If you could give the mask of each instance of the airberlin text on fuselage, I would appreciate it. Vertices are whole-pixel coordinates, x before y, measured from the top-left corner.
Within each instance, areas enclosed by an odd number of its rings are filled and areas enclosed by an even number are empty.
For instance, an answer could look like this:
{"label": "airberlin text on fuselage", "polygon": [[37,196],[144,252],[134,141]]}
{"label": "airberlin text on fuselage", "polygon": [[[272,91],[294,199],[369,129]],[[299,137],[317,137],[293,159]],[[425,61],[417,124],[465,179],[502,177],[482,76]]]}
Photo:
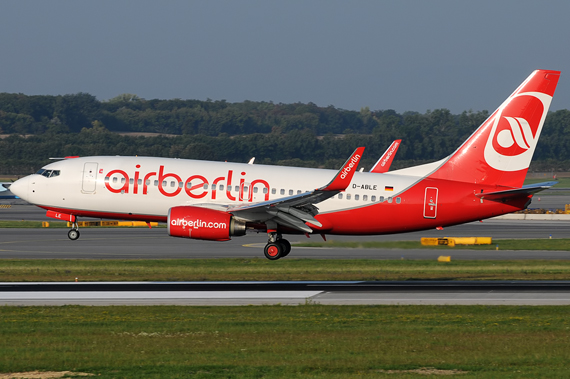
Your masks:
{"label": "airberlin text on fuselage", "polygon": [[[253,188],[256,186],[266,189],[259,192],[265,195],[264,200],[269,200],[270,187],[267,181],[260,179],[256,179],[250,182],[246,182],[246,172],[241,172],[241,177],[235,186],[239,187],[237,192],[232,186],[233,170],[228,170],[227,176],[222,176],[214,178],[211,182],[205,177],[201,175],[192,175],[184,180],[179,175],[169,172],[165,172],[164,167],[161,165],[157,171],[142,173],[136,170],[131,177],[125,170],[116,169],[109,171],[105,176],[105,186],[111,193],[135,194],[148,195],[149,188],[155,188],[154,181],[160,194],[167,197],[174,197],[184,192],[188,196],[195,199],[201,199],[210,195],[211,199],[215,200],[220,192],[224,192],[228,200],[233,201],[253,201]],[[136,165],[136,169],[140,169],[141,165]],[[219,189],[223,185],[223,189]]]}

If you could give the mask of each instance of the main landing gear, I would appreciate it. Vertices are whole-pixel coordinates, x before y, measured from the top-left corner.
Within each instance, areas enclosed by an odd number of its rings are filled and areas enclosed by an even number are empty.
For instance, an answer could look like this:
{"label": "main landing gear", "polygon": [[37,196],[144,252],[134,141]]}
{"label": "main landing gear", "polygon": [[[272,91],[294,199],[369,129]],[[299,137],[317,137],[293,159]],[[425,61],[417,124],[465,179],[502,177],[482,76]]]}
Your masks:
{"label": "main landing gear", "polygon": [[281,234],[274,232],[270,232],[268,242],[264,250],[264,254],[266,258],[272,260],[276,260],[286,256],[290,253],[291,249],[291,245],[288,240],[282,238]]}
{"label": "main landing gear", "polygon": [[70,229],[68,233],[68,238],[71,240],[76,240],[80,237],[80,233],[78,229],[78,225],[77,222],[73,222],[71,231]]}

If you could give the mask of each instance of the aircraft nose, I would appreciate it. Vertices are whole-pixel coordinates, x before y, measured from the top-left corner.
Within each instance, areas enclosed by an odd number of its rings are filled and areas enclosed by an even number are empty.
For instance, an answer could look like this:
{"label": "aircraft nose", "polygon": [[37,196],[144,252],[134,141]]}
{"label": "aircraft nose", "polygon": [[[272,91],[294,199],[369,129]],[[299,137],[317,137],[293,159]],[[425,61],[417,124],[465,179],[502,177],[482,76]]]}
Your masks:
{"label": "aircraft nose", "polygon": [[25,200],[26,200],[27,196],[30,178],[31,177],[27,176],[26,177],[19,179],[13,183],[11,184],[9,188],[12,193],[21,198]]}

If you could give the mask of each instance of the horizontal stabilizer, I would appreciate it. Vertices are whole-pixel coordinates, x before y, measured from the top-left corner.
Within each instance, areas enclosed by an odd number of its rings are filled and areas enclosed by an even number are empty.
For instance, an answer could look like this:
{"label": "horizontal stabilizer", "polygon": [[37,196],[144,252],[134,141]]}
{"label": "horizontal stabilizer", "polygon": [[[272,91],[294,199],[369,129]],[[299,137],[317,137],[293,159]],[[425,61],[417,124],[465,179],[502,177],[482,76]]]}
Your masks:
{"label": "horizontal stabilizer", "polygon": [[477,193],[476,196],[486,200],[498,201],[505,200],[511,198],[516,198],[529,196],[533,194],[547,189],[558,183],[559,182],[553,181],[549,181],[551,182],[546,182],[526,185],[520,188],[486,193]]}

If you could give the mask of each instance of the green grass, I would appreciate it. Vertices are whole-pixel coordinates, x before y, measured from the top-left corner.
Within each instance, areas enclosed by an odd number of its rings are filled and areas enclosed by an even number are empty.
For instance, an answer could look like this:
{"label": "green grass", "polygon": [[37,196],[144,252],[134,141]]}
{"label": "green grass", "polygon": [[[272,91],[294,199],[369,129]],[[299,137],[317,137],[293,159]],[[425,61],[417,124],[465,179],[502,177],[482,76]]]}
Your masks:
{"label": "green grass", "polygon": [[270,261],[263,258],[247,259],[196,259],[164,260],[52,260],[0,259],[0,282],[19,281],[74,281],[76,277],[80,281],[176,281],[289,280],[570,280],[570,260],[558,261],[552,260],[474,261],[454,260],[452,255],[452,262],[441,263],[434,260],[349,260],[287,259],[276,261]]}
{"label": "green grass", "polygon": [[438,249],[452,253],[454,249],[487,250],[496,250],[498,245],[499,250],[543,250],[570,251],[570,239],[501,239],[499,240],[494,240],[491,245],[456,245],[455,247],[443,246],[423,246],[420,241],[365,241],[361,242],[351,241],[340,241],[330,240],[326,242],[306,242],[293,244],[294,246],[305,247],[349,248],[373,248],[406,249]]}
{"label": "green grass", "polygon": [[[569,307],[561,306],[540,307],[466,306],[336,306],[304,305],[298,306],[225,307],[188,307],[172,306],[150,307],[0,307],[0,372],[17,372],[37,370],[71,371],[93,373],[99,378],[369,378],[416,378],[425,376],[404,372],[425,367],[462,371],[460,378],[566,378],[570,369],[570,332]],[[390,374],[385,370],[395,370],[397,374]]]}

